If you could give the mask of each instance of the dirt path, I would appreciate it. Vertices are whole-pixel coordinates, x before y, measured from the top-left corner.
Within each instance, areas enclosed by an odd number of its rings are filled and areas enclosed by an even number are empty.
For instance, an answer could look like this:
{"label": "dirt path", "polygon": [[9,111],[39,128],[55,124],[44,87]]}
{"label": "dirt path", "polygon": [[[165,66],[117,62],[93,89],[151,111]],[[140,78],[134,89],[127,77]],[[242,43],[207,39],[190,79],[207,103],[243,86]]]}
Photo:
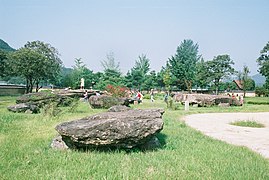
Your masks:
{"label": "dirt path", "polygon": [[[225,142],[236,145],[245,146],[260,154],[265,157],[269,159],[269,112],[264,113],[219,113],[201,114],[197,114],[191,115],[184,117],[186,124],[192,127],[213,138],[225,141]],[[265,125],[265,128],[257,128],[243,127],[231,125],[228,123],[236,121],[240,121],[241,120],[247,120],[259,122]]]}

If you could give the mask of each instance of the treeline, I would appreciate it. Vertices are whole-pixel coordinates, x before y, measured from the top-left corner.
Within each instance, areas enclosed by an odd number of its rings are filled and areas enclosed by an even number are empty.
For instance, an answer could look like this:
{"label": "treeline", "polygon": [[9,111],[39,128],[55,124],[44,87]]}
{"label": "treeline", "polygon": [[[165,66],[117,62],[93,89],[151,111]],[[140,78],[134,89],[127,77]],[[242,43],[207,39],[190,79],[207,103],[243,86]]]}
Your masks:
{"label": "treeline", "polygon": [[[134,65],[125,75],[121,72],[119,62],[116,61],[113,53],[109,53],[104,61],[100,61],[103,67],[103,72],[94,72],[88,68],[81,58],[75,59],[75,65],[71,68],[65,68],[63,65],[56,48],[52,47],[50,44],[39,41],[28,42],[21,48],[13,52],[9,52],[0,50],[0,76],[10,82],[23,83],[27,85],[27,92],[32,92],[34,87],[37,92],[41,85],[53,85],[61,88],[70,87],[74,89],[79,88],[81,78],[85,78],[85,88],[91,88],[103,90],[106,89],[107,85],[122,86],[134,89],[147,90],[154,89],[177,90],[183,90],[191,92],[194,89],[208,89],[213,90],[217,93],[221,90],[232,90],[236,89],[236,85],[231,80],[227,81],[231,76],[235,77],[239,80],[244,91],[249,90],[254,90],[255,86],[255,82],[248,76],[250,72],[248,67],[244,66],[241,71],[236,71],[233,66],[234,62],[228,54],[220,55],[215,56],[212,60],[205,61],[199,53],[199,46],[191,40],[183,40],[178,47],[174,55],[170,57],[160,71],[151,70],[150,65],[150,59],[144,54],[139,55]],[[257,59],[261,74],[268,78],[265,87],[267,88],[269,75],[268,56],[268,43],[261,52],[261,56]]]}

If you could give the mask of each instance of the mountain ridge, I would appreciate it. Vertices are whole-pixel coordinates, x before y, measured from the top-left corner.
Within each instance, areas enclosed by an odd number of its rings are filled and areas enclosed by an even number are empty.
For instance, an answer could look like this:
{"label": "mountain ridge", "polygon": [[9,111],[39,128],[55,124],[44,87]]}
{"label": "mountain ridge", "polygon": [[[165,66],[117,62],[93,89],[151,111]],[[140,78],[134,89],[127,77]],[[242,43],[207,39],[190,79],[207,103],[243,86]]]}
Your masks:
{"label": "mountain ridge", "polygon": [[12,52],[16,50],[17,49],[15,49],[10,46],[9,45],[8,43],[1,39],[0,40],[0,50],[9,51],[7,52]]}

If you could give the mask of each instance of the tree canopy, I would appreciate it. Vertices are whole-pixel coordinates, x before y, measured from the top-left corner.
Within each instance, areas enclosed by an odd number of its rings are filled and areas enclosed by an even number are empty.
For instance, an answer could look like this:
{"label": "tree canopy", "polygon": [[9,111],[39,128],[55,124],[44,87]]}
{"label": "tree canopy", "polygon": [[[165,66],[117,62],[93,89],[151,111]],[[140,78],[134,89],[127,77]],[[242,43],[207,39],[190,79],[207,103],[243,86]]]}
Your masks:
{"label": "tree canopy", "polygon": [[212,61],[207,61],[208,73],[208,77],[215,86],[216,90],[216,94],[218,94],[220,83],[221,80],[226,77],[230,75],[235,73],[235,69],[232,66],[234,63],[232,59],[231,59],[229,55],[219,55],[215,57],[214,58]]}
{"label": "tree canopy", "polygon": [[269,42],[267,42],[267,43],[264,47],[260,52],[260,56],[257,60],[257,62],[260,67],[259,66],[259,71],[262,75],[266,77],[266,83],[268,86],[269,82]]}
{"label": "tree canopy", "polygon": [[143,55],[139,55],[138,58],[135,62],[134,68],[133,66],[130,71],[127,72],[127,77],[126,75],[125,82],[127,83],[127,87],[131,88],[142,89],[147,89],[147,90],[154,87],[154,82],[151,83],[153,83],[151,87],[149,84],[149,80],[147,79],[155,80],[154,73],[152,73],[149,75],[148,73],[150,69],[150,60],[145,56],[147,55],[141,54]]}
{"label": "tree canopy", "polygon": [[5,76],[6,66],[7,54],[8,53],[0,49],[0,77],[4,77]]}
{"label": "tree canopy", "polygon": [[51,82],[55,81],[61,69],[62,61],[60,60],[58,51],[53,47],[49,44],[39,41],[34,41],[32,42],[27,42],[25,46],[14,52],[9,55],[8,62],[8,66],[12,75],[24,77],[26,79],[27,93],[32,91],[35,84],[37,92],[39,88],[39,83],[42,81]]}
{"label": "tree canopy", "polygon": [[188,39],[189,40],[184,40],[177,48],[176,54],[170,58],[168,59],[168,63],[167,63],[172,74],[177,80],[178,81],[177,85],[184,83],[186,89],[190,92],[194,81],[195,80],[196,70],[196,64],[199,59],[200,59],[200,55],[198,55],[198,49],[199,47],[197,43],[195,44],[192,40]]}

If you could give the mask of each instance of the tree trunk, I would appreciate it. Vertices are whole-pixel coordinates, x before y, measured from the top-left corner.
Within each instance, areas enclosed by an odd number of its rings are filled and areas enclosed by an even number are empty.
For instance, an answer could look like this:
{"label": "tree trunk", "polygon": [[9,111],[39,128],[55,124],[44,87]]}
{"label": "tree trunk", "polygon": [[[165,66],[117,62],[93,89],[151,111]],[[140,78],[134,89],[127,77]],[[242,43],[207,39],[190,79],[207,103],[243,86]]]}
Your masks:
{"label": "tree trunk", "polygon": [[30,79],[26,78],[26,94],[29,93],[29,80]]}
{"label": "tree trunk", "polygon": [[33,82],[31,77],[29,80],[29,85],[30,85],[29,89],[29,93],[32,93],[33,87]]}
{"label": "tree trunk", "polygon": [[192,85],[192,81],[185,80],[185,84],[187,87],[189,93],[191,94],[192,92],[191,91]]}
{"label": "tree trunk", "polygon": [[219,79],[215,79],[215,82],[214,83],[216,87],[216,91],[215,94],[218,95],[219,91],[218,93],[219,89],[219,82],[220,80]]}
{"label": "tree trunk", "polygon": [[38,92],[40,88],[39,86],[39,82],[40,81],[36,80],[36,92]]}

